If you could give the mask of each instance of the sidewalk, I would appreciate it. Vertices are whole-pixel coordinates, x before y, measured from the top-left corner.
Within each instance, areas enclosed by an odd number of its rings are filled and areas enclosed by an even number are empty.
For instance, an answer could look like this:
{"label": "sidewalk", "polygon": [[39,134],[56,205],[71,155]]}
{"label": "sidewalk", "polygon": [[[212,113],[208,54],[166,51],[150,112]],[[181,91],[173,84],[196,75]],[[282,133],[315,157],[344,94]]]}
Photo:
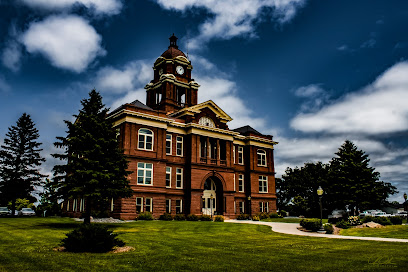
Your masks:
{"label": "sidewalk", "polygon": [[232,223],[242,223],[251,224],[266,225],[271,227],[273,231],[279,233],[306,236],[325,238],[343,239],[358,240],[382,241],[389,242],[399,242],[408,243],[408,239],[385,238],[375,237],[367,237],[347,236],[328,234],[322,234],[311,232],[306,232],[298,230],[299,224],[297,223],[289,223],[267,222],[260,221],[242,220],[225,220],[225,222]]}

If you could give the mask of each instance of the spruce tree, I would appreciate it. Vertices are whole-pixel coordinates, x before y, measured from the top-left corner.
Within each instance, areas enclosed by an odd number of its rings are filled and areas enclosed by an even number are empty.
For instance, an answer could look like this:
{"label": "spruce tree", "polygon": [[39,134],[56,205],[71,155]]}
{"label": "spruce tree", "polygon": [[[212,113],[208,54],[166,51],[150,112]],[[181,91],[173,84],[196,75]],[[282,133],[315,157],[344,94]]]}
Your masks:
{"label": "spruce tree", "polygon": [[54,166],[54,178],[55,186],[60,197],[65,199],[74,198],[85,198],[85,218],[84,223],[89,223],[91,212],[94,208],[103,207],[103,203],[107,203],[111,198],[130,197],[132,193],[127,176],[131,173],[127,171],[128,162],[125,157],[123,151],[119,148],[116,136],[116,131],[113,127],[113,120],[106,118],[109,109],[102,104],[102,98],[98,92],[92,90],[89,94],[89,98],[81,101],[83,107],[75,117],[76,122],[65,121],[68,128],[67,137],[57,137],[56,147],[65,149],[63,154],[53,154],[54,157],[66,161],[66,163]]}
{"label": "spruce tree", "polygon": [[37,141],[39,137],[39,133],[29,115],[25,113],[18,119],[16,126],[11,126],[8,130],[4,142],[0,149],[0,183],[2,198],[12,203],[12,215],[14,215],[17,198],[29,198],[31,193],[36,185],[40,185],[40,181],[45,176],[40,173],[39,168],[41,164],[45,159],[41,157],[40,152],[43,150],[39,148],[41,144]]}
{"label": "spruce tree", "polygon": [[365,152],[358,149],[352,142],[347,140],[339,149],[340,150],[336,153],[337,157],[333,158],[330,163],[329,178],[331,185],[330,190],[326,190],[329,198],[333,201],[336,208],[343,209],[348,206],[351,211],[355,213],[359,210],[371,208],[379,208],[386,200],[389,195],[396,193],[396,188],[389,183],[379,181],[380,175],[375,169],[369,165],[370,160]]}

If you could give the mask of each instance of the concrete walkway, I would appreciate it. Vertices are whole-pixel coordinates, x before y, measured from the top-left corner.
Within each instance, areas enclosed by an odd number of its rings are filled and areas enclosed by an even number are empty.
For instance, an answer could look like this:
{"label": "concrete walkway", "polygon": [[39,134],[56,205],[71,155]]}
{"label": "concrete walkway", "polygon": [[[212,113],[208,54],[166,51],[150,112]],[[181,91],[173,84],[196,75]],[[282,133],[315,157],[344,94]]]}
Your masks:
{"label": "concrete walkway", "polygon": [[328,234],[323,234],[312,232],[306,232],[298,230],[299,224],[297,223],[290,223],[268,222],[259,221],[245,220],[225,220],[225,222],[232,223],[244,223],[249,224],[266,225],[271,227],[273,231],[279,233],[296,235],[316,237],[325,238],[343,239],[358,240],[382,241],[389,242],[399,242],[408,243],[408,239],[385,238],[375,237],[365,237],[351,236],[347,236]]}

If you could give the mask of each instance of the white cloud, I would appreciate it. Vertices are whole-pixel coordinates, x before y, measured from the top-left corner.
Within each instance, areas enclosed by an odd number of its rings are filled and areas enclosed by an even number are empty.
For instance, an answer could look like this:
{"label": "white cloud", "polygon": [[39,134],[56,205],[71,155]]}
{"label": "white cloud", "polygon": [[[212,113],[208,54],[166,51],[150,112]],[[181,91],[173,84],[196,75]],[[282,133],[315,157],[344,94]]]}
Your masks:
{"label": "white cloud", "polygon": [[321,94],[325,92],[319,85],[320,84],[312,84],[310,85],[301,87],[295,90],[295,95],[301,97],[313,97]]}
{"label": "white cloud", "polygon": [[78,73],[84,71],[91,62],[99,56],[103,56],[107,53],[101,46],[101,37],[87,21],[80,17],[72,15],[66,16],[51,16],[40,22],[31,23],[27,31],[21,35],[21,40],[29,53],[40,53],[50,60],[53,65],[59,68],[70,70]]}
{"label": "white cloud", "polygon": [[333,104],[324,107],[320,110],[314,113],[301,113],[291,120],[290,126],[295,129],[305,132],[321,132],[337,134],[364,134],[371,135],[375,134],[399,132],[408,130],[408,109],[407,105],[408,97],[408,62],[402,62],[395,65],[386,71],[372,84],[360,91],[348,95]]}
{"label": "white cloud", "polygon": [[21,45],[15,41],[11,40],[9,40],[6,44],[6,46],[2,54],[1,59],[4,66],[15,72],[16,72],[20,69],[21,49]]}
{"label": "white cloud", "polygon": [[10,85],[9,85],[1,74],[0,75],[0,91],[3,92],[9,92],[11,89]]}
{"label": "white cloud", "polygon": [[254,24],[261,19],[262,16],[268,14],[272,19],[276,20],[280,23],[284,23],[289,21],[295,16],[297,9],[304,5],[305,0],[250,0],[246,1],[238,0],[225,0],[221,1],[211,0],[155,0],[164,8],[184,12],[190,9],[197,8],[204,8],[214,16],[205,20],[199,27],[200,33],[190,41],[190,48],[195,49],[200,48],[202,44],[214,38],[221,39],[229,39],[236,36],[247,35],[253,37],[257,35],[254,32]]}
{"label": "white cloud", "polygon": [[93,11],[97,14],[114,15],[120,13],[123,5],[121,0],[20,0],[27,5],[33,8],[39,8],[49,10],[57,10],[59,11],[73,8],[73,7],[81,5]]}
{"label": "white cloud", "polygon": [[126,64],[123,68],[116,68],[109,66],[101,68],[97,73],[96,78],[91,81],[96,82],[96,86],[97,90],[102,92],[109,93],[124,93],[132,91],[145,85],[153,78],[153,71],[151,67],[147,61],[134,61]]}

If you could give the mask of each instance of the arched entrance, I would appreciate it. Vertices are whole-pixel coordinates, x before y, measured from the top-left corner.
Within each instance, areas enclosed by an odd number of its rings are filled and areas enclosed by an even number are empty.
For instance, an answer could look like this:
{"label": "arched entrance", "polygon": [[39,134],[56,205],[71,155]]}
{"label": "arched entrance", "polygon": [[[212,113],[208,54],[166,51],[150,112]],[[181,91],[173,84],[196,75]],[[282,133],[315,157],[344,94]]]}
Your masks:
{"label": "arched entrance", "polygon": [[223,205],[224,201],[223,196],[223,187],[221,182],[216,176],[212,176],[206,179],[204,184],[204,188],[202,198],[202,213],[206,215],[222,215],[224,211]]}

